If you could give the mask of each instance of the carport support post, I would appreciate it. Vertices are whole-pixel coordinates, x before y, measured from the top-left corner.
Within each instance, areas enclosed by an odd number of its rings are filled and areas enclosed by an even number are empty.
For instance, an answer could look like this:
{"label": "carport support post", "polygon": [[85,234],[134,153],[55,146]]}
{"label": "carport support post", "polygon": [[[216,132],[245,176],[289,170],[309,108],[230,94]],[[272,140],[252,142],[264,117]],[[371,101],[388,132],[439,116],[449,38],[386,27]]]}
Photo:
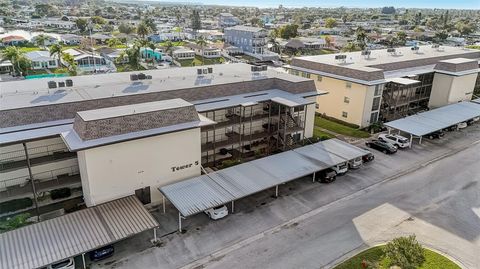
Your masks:
{"label": "carport support post", "polygon": [[422,140],[423,136],[420,136],[419,139],[419,144],[422,144]]}
{"label": "carport support post", "polygon": [[231,210],[233,214],[234,212],[234,201],[232,201],[231,204]]}
{"label": "carport support post", "polygon": [[276,185],[275,196],[278,197],[278,193],[279,187],[280,186]]}
{"label": "carport support post", "polygon": [[315,181],[316,172],[313,173],[312,182],[316,182]]}
{"label": "carport support post", "polygon": [[409,146],[411,149],[413,141],[413,136],[414,135],[410,134],[410,144]]}
{"label": "carport support post", "polygon": [[157,241],[157,235],[156,228],[157,227],[153,228],[154,234],[154,241],[152,242],[156,243]]}
{"label": "carport support post", "polygon": [[83,268],[86,269],[86,268],[85,253],[82,253],[82,256]]}
{"label": "carport support post", "polygon": [[165,202],[166,200],[164,195],[162,195],[162,200],[163,214],[167,213],[166,212],[166,207]]}
{"label": "carport support post", "polygon": [[181,234],[182,230],[182,217],[180,211],[178,214],[178,225],[179,231]]}

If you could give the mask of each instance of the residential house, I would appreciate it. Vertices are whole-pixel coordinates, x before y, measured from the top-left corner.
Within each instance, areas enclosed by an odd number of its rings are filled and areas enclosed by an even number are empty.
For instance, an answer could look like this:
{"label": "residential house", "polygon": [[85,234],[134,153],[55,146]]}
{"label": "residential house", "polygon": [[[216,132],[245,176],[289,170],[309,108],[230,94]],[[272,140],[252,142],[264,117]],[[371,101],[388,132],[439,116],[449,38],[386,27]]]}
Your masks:
{"label": "residential house", "polygon": [[10,36],[3,37],[1,40],[1,44],[4,46],[15,46],[27,43],[28,41],[28,40],[21,36],[13,35],[8,35]]}
{"label": "residential house", "polygon": [[240,25],[238,25],[233,27],[225,28],[224,32],[225,36],[225,42],[229,44],[237,47],[242,49],[243,53],[262,60],[274,60],[278,59],[278,55],[272,52],[268,51],[266,39],[267,35],[267,31],[263,28]]}
{"label": "residential house", "polygon": [[78,35],[72,34],[63,34],[65,35],[61,35],[61,41],[66,45],[77,45],[81,43],[82,38],[83,37]]}
{"label": "residential house", "polygon": [[194,51],[196,55],[201,56],[203,56],[205,58],[220,58],[221,56],[221,50],[218,48],[208,45],[203,47],[203,49],[200,45],[193,43],[189,43],[184,46]]}
{"label": "residential house", "polygon": [[185,47],[180,47],[176,49],[175,49],[172,53],[174,59],[181,60],[194,59],[196,54],[194,50],[183,48]]}
{"label": "residential house", "polygon": [[50,56],[50,52],[45,50],[46,51],[34,51],[26,53],[25,55],[31,62],[31,68],[35,70],[44,69],[51,69],[58,68],[59,66],[59,60],[52,56]]}
{"label": "residential house", "polygon": [[223,28],[228,27],[232,27],[241,24],[241,20],[234,16],[230,13],[220,13],[218,16],[218,27]]}
{"label": "residential house", "polygon": [[[57,44],[59,40],[56,38],[52,36],[48,35],[43,35],[47,38],[46,39],[44,42],[44,46],[50,46],[54,44]],[[32,37],[30,41],[32,43],[37,44],[37,40],[39,36],[39,35]]]}
{"label": "residential house", "polygon": [[[74,57],[74,59],[77,63],[77,68],[83,71],[89,72],[106,71],[114,69],[114,65],[112,68],[112,61],[107,61],[104,57],[93,52],[89,52],[78,49],[68,49],[63,52],[69,54]],[[63,63],[66,65],[68,63]]]}

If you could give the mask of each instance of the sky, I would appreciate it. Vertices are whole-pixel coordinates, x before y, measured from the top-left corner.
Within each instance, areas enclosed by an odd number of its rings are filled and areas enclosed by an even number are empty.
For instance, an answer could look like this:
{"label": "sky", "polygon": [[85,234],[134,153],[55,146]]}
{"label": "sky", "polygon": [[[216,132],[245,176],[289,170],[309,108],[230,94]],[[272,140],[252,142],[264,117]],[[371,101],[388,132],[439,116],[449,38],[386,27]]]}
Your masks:
{"label": "sky", "polygon": [[377,7],[390,6],[412,8],[412,7],[423,8],[461,9],[480,9],[480,0],[329,0],[325,1],[319,0],[261,0],[233,0],[228,1],[222,0],[162,0],[160,1],[175,2],[196,2],[206,4],[221,5],[244,6],[269,7],[276,7],[281,4],[286,7],[301,7],[305,6],[312,7],[338,7],[342,6],[349,7]]}

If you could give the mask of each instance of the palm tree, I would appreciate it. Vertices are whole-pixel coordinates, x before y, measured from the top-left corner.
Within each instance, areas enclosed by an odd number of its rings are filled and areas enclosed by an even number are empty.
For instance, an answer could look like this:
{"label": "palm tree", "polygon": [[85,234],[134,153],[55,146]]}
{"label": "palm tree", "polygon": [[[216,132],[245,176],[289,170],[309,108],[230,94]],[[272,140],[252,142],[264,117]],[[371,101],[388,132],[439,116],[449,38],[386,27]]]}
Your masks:
{"label": "palm tree", "polygon": [[364,50],[366,46],[367,39],[367,35],[365,31],[362,27],[358,27],[356,31],[356,36],[357,42],[362,51],[363,50]]}
{"label": "palm tree", "polygon": [[45,44],[46,42],[49,38],[49,37],[43,34],[41,34],[35,37],[35,42],[37,45],[38,46],[42,48],[45,48]]}
{"label": "palm tree", "polygon": [[2,61],[4,60],[8,60],[11,62],[14,67],[14,71],[15,71],[21,75],[23,75],[27,71],[30,66],[30,61],[24,55],[24,53],[15,46],[8,46],[2,53]]}
{"label": "palm tree", "polygon": [[204,47],[208,44],[206,40],[202,37],[200,37],[200,38],[196,40],[196,44],[200,46],[201,47],[202,61],[202,65],[204,65]]}
{"label": "palm tree", "polygon": [[137,33],[141,38],[145,38],[146,36],[152,32],[152,30],[146,23],[142,21],[142,22],[138,24],[137,29]]}
{"label": "palm tree", "polygon": [[173,56],[171,55],[172,51],[173,47],[174,47],[172,42],[169,40],[167,41],[166,41],[164,45],[165,49],[165,52],[168,54],[166,55]]}
{"label": "palm tree", "polygon": [[49,50],[50,54],[50,56],[55,58],[61,65],[61,61],[62,51],[63,49],[61,44],[55,44],[51,46],[50,46]]}
{"label": "palm tree", "polygon": [[63,60],[66,64],[68,68],[69,74],[73,76],[77,75],[77,67],[78,63],[75,60],[73,56],[67,53],[61,53],[61,56]]}

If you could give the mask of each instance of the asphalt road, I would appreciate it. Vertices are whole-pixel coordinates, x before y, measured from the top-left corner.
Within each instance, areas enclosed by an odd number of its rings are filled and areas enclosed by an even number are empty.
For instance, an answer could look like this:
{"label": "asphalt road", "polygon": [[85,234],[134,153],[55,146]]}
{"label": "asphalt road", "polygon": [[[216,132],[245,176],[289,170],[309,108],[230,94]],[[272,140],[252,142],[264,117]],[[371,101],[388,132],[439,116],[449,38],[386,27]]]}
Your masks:
{"label": "asphalt road", "polygon": [[387,155],[374,151],[376,160],[355,171],[351,171],[331,184],[312,183],[310,178],[298,179],[280,187],[280,198],[271,197],[275,190],[267,190],[235,202],[235,213],[217,221],[211,221],[202,213],[183,220],[185,234],[177,233],[177,212],[172,205],[167,205],[167,214],[162,214],[160,209],[151,211],[160,223],[158,233],[161,243],[155,248],[151,244],[152,233],[149,231],[115,244],[116,253],[113,257],[99,263],[90,264],[91,268],[281,268],[327,268],[341,260],[370,246],[381,243],[398,235],[415,233],[424,245],[447,254],[467,268],[480,268],[478,257],[480,241],[480,187],[478,183],[480,172],[480,144],[472,145],[480,139],[480,123],[459,132],[448,133],[443,140],[426,141],[421,145],[415,144],[412,149],[403,150],[394,155]]}
{"label": "asphalt road", "polygon": [[201,265],[205,268],[328,268],[337,262],[348,257],[364,248],[384,242],[399,235],[416,234],[421,243],[451,257],[465,268],[480,268],[480,143],[468,149],[428,165],[414,172],[382,184],[369,190],[363,191],[352,198],[335,204],[313,215],[268,233],[261,238],[232,251],[225,251],[191,265]]}

